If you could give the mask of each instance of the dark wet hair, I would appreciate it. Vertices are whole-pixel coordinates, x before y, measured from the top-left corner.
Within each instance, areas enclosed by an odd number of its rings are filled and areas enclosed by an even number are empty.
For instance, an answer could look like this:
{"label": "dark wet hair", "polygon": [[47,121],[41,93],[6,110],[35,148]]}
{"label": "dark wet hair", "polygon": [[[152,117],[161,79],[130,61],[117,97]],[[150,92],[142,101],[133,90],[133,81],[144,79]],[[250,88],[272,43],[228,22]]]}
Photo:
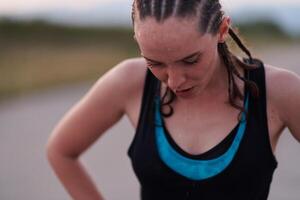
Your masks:
{"label": "dark wet hair", "polygon": [[[224,14],[219,0],[134,0],[132,8],[132,17],[133,25],[137,14],[140,21],[142,21],[149,17],[154,17],[158,23],[162,22],[167,19],[173,16],[181,18],[194,17],[198,17],[199,19],[198,29],[202,34],[209,33],[215,35],[218,33]],[[257,98],[259,95],[259,90],[256,84],[241,75],[237,70],[237,66],[240,66],[244,69],[249,70],[257,68],[250,52],[237,35],[232,28],[229,28],[229,34],[233,40],[238,46],[248,57],[248,62],[241,60],[230,51],[226,42],[220,43],[218,45],[218,51],[227,69],[229,88],[228,86],[229,99],[229,103],[234,107],[241,110],[239,117],[239,120],[244,109],[244,108],[235,103],[236,98],[243,100],[244,96],[239,89],[234,78],[234,76],[245,82],[245,87],[250,88],[251,95]],[[174,93],[168,88],[162,98],[162,108],[161,106],[162,114],[166,117],[173,115],[173,109],[170,105],[176,97]],[[162,111],[164,106],[168,106],[167,112]]]}

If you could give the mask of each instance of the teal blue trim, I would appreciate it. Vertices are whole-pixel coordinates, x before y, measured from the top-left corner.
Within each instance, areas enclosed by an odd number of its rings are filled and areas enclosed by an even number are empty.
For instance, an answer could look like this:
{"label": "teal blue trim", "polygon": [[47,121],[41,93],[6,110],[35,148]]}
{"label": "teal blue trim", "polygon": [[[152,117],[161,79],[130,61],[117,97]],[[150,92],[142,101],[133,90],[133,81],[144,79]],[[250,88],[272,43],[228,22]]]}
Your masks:
{"label": "teal blue trim", "polygon": [[[238,128],[237,133],[231,145],[227,151],[222,155],[216,158],[208,160],[198,160],[192,159],[185,157],[177,152],[169,143],[166,137],[162,124],[160,109],[160,99],[159,97],[155,99],[156,104],[155,111],[155,130],[156,142],[159,154],[160,157],[165,164],[176,172],[187,178],[194,180],[201,180],[209,178],[214,176],[222,172],[232,161],[237,151],[244,134],[246,127],[246,117],[244,112],[241,121]],[[246,95],[245,107],[246,113],[248,110],[248,95]]]}

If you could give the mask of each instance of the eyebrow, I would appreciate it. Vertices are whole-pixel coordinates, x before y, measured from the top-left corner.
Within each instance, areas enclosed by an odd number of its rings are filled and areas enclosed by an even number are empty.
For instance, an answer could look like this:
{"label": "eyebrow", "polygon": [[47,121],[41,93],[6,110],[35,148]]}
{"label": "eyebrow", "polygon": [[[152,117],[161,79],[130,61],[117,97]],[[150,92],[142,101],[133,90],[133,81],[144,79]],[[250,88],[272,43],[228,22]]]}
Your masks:
{"label": "eyebrow", "polygon": [[[176,61],[174,62],[180,62],[180,61],[188,59],[193,57],[197,55],[201,55],[202,54],[199,50],[198,52],[193,53],[183,58]],[[152,59],[148,58],[142,54],[141,55],[141,56],[148,60],[152,62],[158,63],[162,63],[160,61],[156,61]]]}

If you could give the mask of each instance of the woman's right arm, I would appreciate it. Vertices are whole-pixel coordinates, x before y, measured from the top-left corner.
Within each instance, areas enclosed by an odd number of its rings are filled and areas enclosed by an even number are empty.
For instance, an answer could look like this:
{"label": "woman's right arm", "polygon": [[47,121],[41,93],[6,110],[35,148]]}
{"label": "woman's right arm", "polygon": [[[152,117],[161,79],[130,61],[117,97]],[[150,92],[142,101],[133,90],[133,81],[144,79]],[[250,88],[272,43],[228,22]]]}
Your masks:
{"label": "woman's right arm", "polygon": [[79,156],[93,144],[104,132],[121,118],[125,112],[127,105],[132,97],[134,88],[131,83],[132,71],[133,65],[136,63],[129,60],[121,63],[108,72],[100,78],[82,99],[69,110],[56,126],[52,132],[46,144],[47,158],[56,175],[73,199],[80,200],[99,200],[103,198],[82,164],[79,160]]}

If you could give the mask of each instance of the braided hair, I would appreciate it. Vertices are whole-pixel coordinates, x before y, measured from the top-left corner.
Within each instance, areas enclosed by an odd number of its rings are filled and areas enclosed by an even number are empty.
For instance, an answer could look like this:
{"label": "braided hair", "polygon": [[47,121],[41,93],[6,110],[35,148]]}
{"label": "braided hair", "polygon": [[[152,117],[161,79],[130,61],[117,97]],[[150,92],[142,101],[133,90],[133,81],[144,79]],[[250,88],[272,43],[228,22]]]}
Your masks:
{"label": "braided hair", "polygon": [[[157,22],[159,23],[173,16],[181,18],[194,17],[198,17],[198,29],[202,34],[208,33],[215,35],[218,33],[224,14],[219,0],[134,0],[132,8],[132,20],[134,25],[136,15],[138,14],[139,20],[143,21],[148,17],[154,17]],[[246,111],[244,108],[238,105],[235,101],[237,98],[242,100],[244,96],[238,87],[236,82],[234,76],[241,80],[245,83],[245,87],[250,88],[251,95],[256,98],[259,96],[259,90],[256,84],[244,77],[238,72],[237,67],[238,66],[248,71],[249,70],[257,68],[250,52],[240,39],[233,29],[230,26],[229,30],[229,34],[233,40],[238,46],[248,57],[249,62],[242,61],[230,51],[226,42],[218,43],[218,51],[227,69],[228,81],[228,85],[229,103],[234,107],[241,110],[241,111],[238,117],[241,121],[241,114]],[[168,87],[162,97],[161,110],[164,117],[168,117],[172,115],[174,111],[170,104],[175,100],[176,96]],[[163,109],[166,105],[168,109]],[[164,112],[166,110],[169,112]]]}

